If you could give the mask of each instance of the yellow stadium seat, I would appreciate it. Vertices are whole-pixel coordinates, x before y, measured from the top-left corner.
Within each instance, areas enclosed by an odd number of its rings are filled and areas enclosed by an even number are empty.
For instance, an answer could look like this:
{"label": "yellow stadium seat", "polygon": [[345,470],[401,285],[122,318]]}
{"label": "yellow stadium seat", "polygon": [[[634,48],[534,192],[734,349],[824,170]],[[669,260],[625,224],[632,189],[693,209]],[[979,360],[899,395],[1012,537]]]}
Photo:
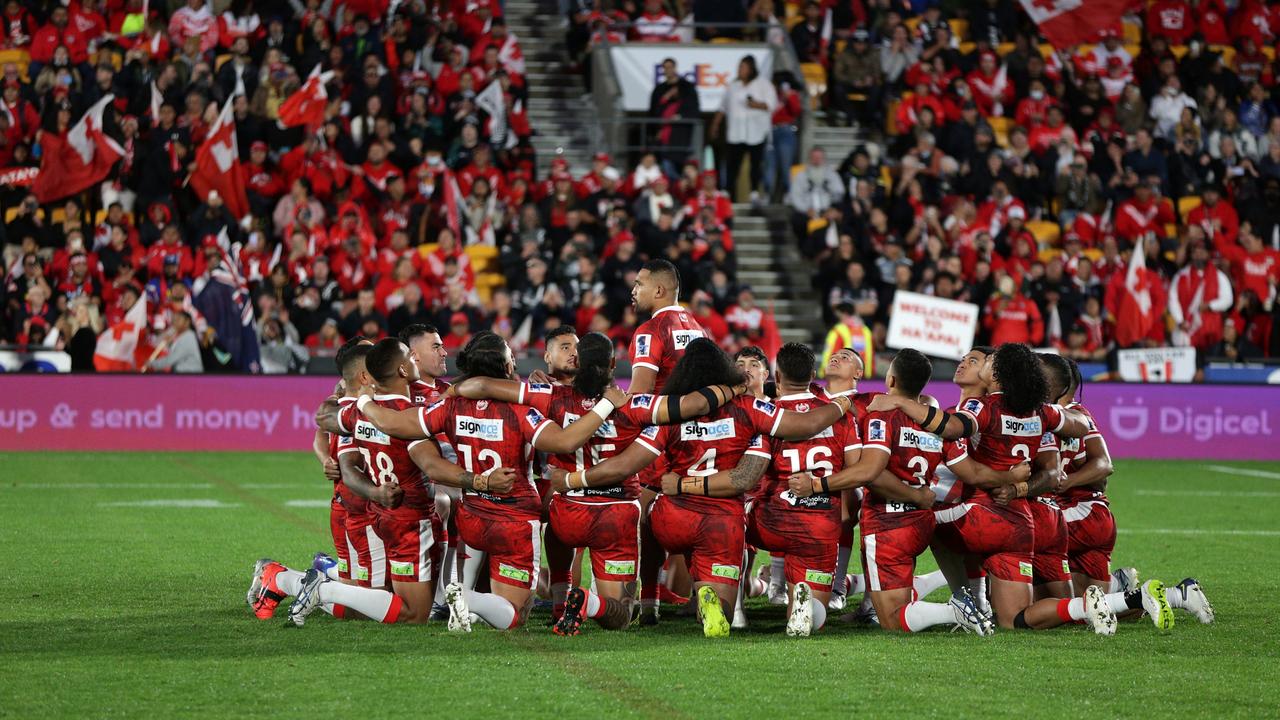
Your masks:
{"label": "yellow stadium seat", "polygon": [[51,211],[50,222],[55,225],[63,224],[66,220],[66,210],[62,207],[56,207]]}
{"label": "yellow stadium seat", "polygon": [[1058,224],[1053,222],[1032,220],[1026,223],[1026,227],[1030,231],[1042,248],[1049,246],[1056,246],[1058,242],[1061,232]]}
{"label": "yellow stadium seat", "polygon": [[1013,51],[1016,47],[1015,43],[1009,42],[999,43],[996,48],[997,55],[1002,58]]}
{"label": "yellow stadium seat", "polygon": [[837,39],[835,43],[835,54],[838,54],[844,51],[849,41],[845,39]]}
{"label": "yellow stadium seat", "polygon": [[1178,199],[1178,216],[1181,222],[1186,222],[1190,212],[1202,204],[1202,199],[1198,196],[1186,196]]}
{"label": "yellow stadium seat", "polygon": [[807,228],[807,232],[811,234],[827,227],[828,221],[824,218],[813,218],[808,221]]}
{"label": "yellow stadium seat", "polygon": [[1181,60],[1186,55],[1189,50],[1188,45],[1175,45],[1170,47],[1171,52],[1177,60]]}
{"label": "yellow stadium seat", "polygon": [[1229,45],[1211,45],[1210,49],[1220,55],[1225,65],[1230,68],[1232,65],[1236,51],[1234,47]]}
{"label": "yellow stadium seat", "polygon": [[[21,208],[17,206],[6,209],[5,220],[6,224],[12,222],[20,212]],[[44,209],[37,209],[36,216],[38,219],[43,220],[45,216]]]}
{"label": "yellow stadium seat", "polygon": [[1041,263],[1047,263],[1061,255],[1061,250],[1054,248],[1047,248],[1039,251],[1038,258]]}
{"label": "yellow stadium seat", "polygon": [[805,83],[807,93],[814,108],[818,106],[827,89],[827,76],[825,68],[819,63],[802,63],[801,68]]}
{"label": "yellow stadium seat", "polygon": [[1088,257],[1091,261],[1095,263],[1103,257],[1103,251],[1098,248],[1087,248],[1082,251],[1085,257]]}
{"label": "yellow stadium seat", "polygon": [[798,163],[792,165],[790,169],[790,176],[793,180],[800,172],[802,172],[804,168],[804,163]]}
{"label": "yellow stadium seat", "polygon": [[0,65],[11,62],[26,65],[30,63],[30,57],[27,51],[19,49],[5,49],[0,51]]}
{"label": "yellow stadium seat", "polygon": [[976,43],[967,41],[959,43],[958,51],[963,55],[968,55],[974,52],[976,48]]}
{"label": "yellow stadium seat", "polygon": [[1042,43],[1037,46],[1042,57],[1046,60],[1056,52],[1056,48],[1050,43]]}
{"label": "yellow stadium seat", "polygon": [[716,37],[711,40],[711,44],[731,44],[739,42],[739,40],[735,38],[725,37]]}
{"label": "yellow stadium seat", "polygon": [[992,117],[987,119],[992,128],[997,144],[1002,147],[1007,147],[1008,143],[1008,135],[1013,126],[1013,120],[1007,117]]}
{"label": "yellow stadium seat", "polygon": [[1142,30],[1141,25],[1135,22],[1124,21],[1123,24],[1123,40],[1126,45],[1131,44],[1140,44],[1142,39]]}
{"label": "yellow stadium seat", "polygon": [[472,265],[477,271],[487,269],[491,263],[497,259],[499,252],[496,247],[485,245],[472,245],[463,249],[470,259]]}
{"label": "yellow stadium seat", "polygon": [[418,246],[420,256],[424,258],[434,253],[438,247],[438,243],[429,243]]}
{"label": "yellow stadium seat", "polygon": [[908,29],[914,34],[917,30],[921,19],[918,15],[917,17],[912,17],[905,20],[904,23]]}
{"label": "yellow stadium seat", "polygon": [[1131,57],[1136,59],[1141,52],[1141,48],[1140,44],[1131,44],[1127,43],[1122,46],[1130,55]]}
{"label": "yellow stadium seat", "polygon": [[891,169],[886,165],[882,165],[880,175],[880,184],[887,190],[891,188],[893,184],[893,177]]}
{"label": "yellow stadium seat", "polygon": [[796,26],[805,21],[803,14],[797,14],[797,15],[787,18],[785,22],[788,32],[789,32]]}
{"label": "yellow stadium seat", "polygon": [[1260,48],[1263,53],[1268,59],[1268,61],[1275,61],[1275,50],[1273,46],[1265,45]]}
{"label": "yellow stadium seat", "polygon": [[225,63],[232,59],[233,55],[229,53],[225,53],[216,56],[214,72],[218,72]]}
{"label": "yellow stadium seat", "polygon": [[1168,223],[1164,225],[1165,237],[1172,238],[1177,236],[1177,225],[1173,223]]}
{"label": "yellow stadium seat", "polygon": [[954,18],[947,21],[950,27],[952,33],[955,38],[962,42],[968,40],[969,22],[964,19]]}
{"label": "yellow stadium seat", "polygon": [[899,99],[892,99],[889,103],[885,116],[885,131],[887,135],[895,136],[899,133],[896,125],[896,117],[897,111],[901,103]]}

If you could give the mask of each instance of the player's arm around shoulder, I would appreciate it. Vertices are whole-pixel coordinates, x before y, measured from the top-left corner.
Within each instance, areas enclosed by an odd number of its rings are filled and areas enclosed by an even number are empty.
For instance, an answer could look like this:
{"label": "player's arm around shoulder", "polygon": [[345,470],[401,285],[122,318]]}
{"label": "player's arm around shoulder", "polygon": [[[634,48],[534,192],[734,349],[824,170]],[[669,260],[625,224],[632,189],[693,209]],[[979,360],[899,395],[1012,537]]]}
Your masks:
{"label": "player's arm around shoulder", "polygon": [[548,422],[538,429],[532,444],[540,451],[560,454],[574,452],[586,444],[612,413],[615,408],[626,404],[629,400],[629,396],[615,385],[611,385],[605,391],[604,395],[593,408],[566,427],[561,428],[554,423]]}
{"label": "player's arm around shoulder", "polygon": [[514,469],[500,467],[481,474],[474,473],[444,459],[434,441],[424,440],[413,443],[409,449],[411,459],[426,475],[433,483],[470,490],[484,491],[496,494],[503,494],[510,491],[516,478]]}
{"label": "player's arm around shoulder", "polygon": [[429,408],[415,406],[399,410],[383,406],[373,401],[369,395],[361,395],[357,402],[357,406],[366,419],[387,435],[403,440],[414,440],[425,439],[431,436],[427,427],[429,413],[435,410],[452,414],[452,409],[443,406],[452,404],[443,399]]}

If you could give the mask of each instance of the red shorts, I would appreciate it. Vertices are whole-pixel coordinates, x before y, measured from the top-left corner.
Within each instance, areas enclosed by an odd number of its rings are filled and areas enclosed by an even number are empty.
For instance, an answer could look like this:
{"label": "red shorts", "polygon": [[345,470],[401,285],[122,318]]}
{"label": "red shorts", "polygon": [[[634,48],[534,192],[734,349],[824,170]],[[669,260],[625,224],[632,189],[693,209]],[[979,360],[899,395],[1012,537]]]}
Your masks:
{"label": "red shorts", "polygon": [[650,508],[650,526],[655,538],[670,553],[684,554],[693,581],[735,585],[739,582],[745,542],[744,518],[740,515],[705,514],[678,506],[669,497],[660,495]]}
{"label": "red shorts", "polygon": [[862,562],[866,573],[869,591],[886,591],[912,587],[917,557],[927,549],[933,537],[935,526],[934,512],[930,510],[911,510],[903,513],[895,513],[894,526],[869,532],[867,520],[863,519],[863,531],[861,539]]}
{"label": "red shorts", "polygon": [[603,503],[587,503],[575,501],[556,494],[550,502],[550,526],[555,535],[564,545],[574,548],[587,547],[589,551],[593,576],[598,580],[625,582],[635,582],[639,558],[639,535],[640,505],[639,500]]}
{"label": "red shorts", "polygon": [[[385,550],[381,541],[375,534],[371,523],[373,518],[367,513],[352,513],[348,511],[344,519],[346,539],[348,546],[348,559],[350,564],[351,576],[360,586],[380,588],[386,585]],[[379,559],[377,563],[373,563],[371,545],[376,547]],[[372,582],[377,575],[377,583]]]}
{"label": "red shorts", "polygon": [[519,519],[505,520],[480,516],[471,511],[465,501],[456,514],[458,532],[468,547],[488,554],[490,581],[528,589],[536,587],[540,570],[541,552],[541,522],[536,519]]}
{"label": "red shorts", "polygon": [[374,522],[374,531],[384,546],[389,578],[393,581],[404,582],[426,582],[434,580],[446,538],[444,530],[439,518],[433,511],[415,518],[405,518],[401,516],[386,514],[376,515]]}
{"label": "red shorts", "polygon": [[806,522],[806,516],[814,516],[818,513],[796,512],[787,514],[794,517],[797,523],[794,532],[783,532],[778,530],[775,524],[761,522],[762,514],[770,511],[765,507],[757,507],[748,517],[746,536],[748,543],[773,554],[783,554],[786,583],[793,585],[804,581],[811,589],[822,592],[830,592],[836,566],[840,532],[840,524],[824,517],[811,517],[812,522]]}
{"label": "red shorts", "polygon": [[957,552],[973,554],[982,557],[982,566],[989,575],[1009,582],[1031,583],[1033,576],[1034,529],[1026,500],[1016,500],[1006,507],[968,502],[934,511],[936,523],[935,535],[946,545]]}
{"label": "red shorts", "polygon": [[1100,500],[1088,500],[1063,509],[1063,516],[1066,522],[1068,537],[1068,559],[1072,572],[1083,574],[1092,579],[1103,580],[1110,578],[1110,561],[1116,539],[1116,523],[1107,503]]}
{"label": "red shorts", "polygon": [[1034,527],[1033,583],[1038,585],[1050,582],[1071,582],[1071,576],[1067,552],[1068,543],[1067,528],[1062,512],[1056,505],[1052,506],[1037,500],[1029,502]]}
{"label": "red shorts", "polygon": [[336,496],[331,500],[330,511],[330,525],[331,535],[334,546],[334,556],[338,563],[338,571],[341,579],[351,579],[350,554],[346,531],[346,520],[347,512],[346,508]]}

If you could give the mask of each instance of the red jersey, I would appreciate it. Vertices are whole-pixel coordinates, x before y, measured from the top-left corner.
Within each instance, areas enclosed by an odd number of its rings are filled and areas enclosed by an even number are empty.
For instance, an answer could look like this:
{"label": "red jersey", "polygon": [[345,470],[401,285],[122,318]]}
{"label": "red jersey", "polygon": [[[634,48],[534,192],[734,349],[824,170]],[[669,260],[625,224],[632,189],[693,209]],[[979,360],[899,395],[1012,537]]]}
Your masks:
{"label": "red jersey", "polygon": [[852,402],[857,418],[863,418],[867,412],[867,407],[880,392],[864,392],[848,391],[836,393],[832,393],[826,388],[815,383],[810,385],[811,392],[827,402],[833,401],[837,397],[848,396]]}
{"label": "red jersey", "polygon": [[[1083,438],[1058,438],[1058,447],[1060,454],[1060,471],[1068,476],[1078,471],[1088,458],[1084,443],[1091,439],[1103,439],[1092,416],[1086,408],[1076,403],[1068,407],[1083,413],[1089,425],[1089,430]],[[1088,500],[1100,500],[1107,501],[1105,494],[1095,486],[1078,486],[1070,488],[1057,496],[1060,504],[1064,507]]]}
{"label": "red jersey", "polygon": [[[862,444],[856,423],[847,414],[834,424],[808,439],[796,441],[779,441],[775,443],[773,462],[766,473],[759,496],[767,511],[758,516],[761,524],[778,533],[792,533],[803,532],[807,529],[804,516],[816,512],[830,514],[837,523],[840,518],[840,493],[815,493],[808,497],[797,497],[789,490],[788,479],[793,473],[808,472],[818,478],[828,477],[844,469],[845,453],[862,448]],[[803,413],[829,403],[809,392],[778,397],[776,404],[780,409]]]}
{"label": "red jersey", "polygon": [[448,382],[437,378],[429,382],[421,379],[412,382],[410,386],[410,394],[414,403],[418,405],[429,406],[442,399],[451,386]]}
{"label": "red jersey", "polygon": [[[655,432],[642,435],[636,440],[656,455],[666,455],[670,471],[682,476],[705,477],[736,466],[744,455],[749,454],[769,459],[773,456],[763,436],[771,436],[779,425],[785,411],[769,401],[741,396],[707,416],[675,426],[662,426]],[[676,495],[669,498],[676,505],[705,514],[742,515],[744,507],[743,497],[722,498]]]}
{"label": "red jersey", "polygon": [[637,328],[630,347],[630,360],[633,365],[648,368],[656,372],[654,391],[660,392],[685,348],[693,340],[707,335],[691,314],[680,306],[669,306],[656,310],[652,317]]}
{"label": "red jersey", "polygon": [[[1006,470],[1040,452],[1057,450],[1056,444],[1047,447],[1044,443],[1046,434],[1056,432],[1063,425],[1063,415],[1057,406],[1042,403],[1032,414],[1024,416],[1011,413],[1004,405],[1003,393],[997,392],[982,397],[965,400],[958,410],[974,420],[978,433],[969,451],[975,460],[996,470]],[[962,490],[964,500],[984,505],[993,505],[994,501],[988,492],[966,485]],[[1024,500],[1018,499],[1009,503],[1009,509],[1015,512],[1030,513]]]}
{"label": "red jersey", "polygon": [[457,397],[445,397],[432,406],[419,408],[419,420],[424,433],[429,436],[444,435],[454,447],[460,464],[465,470],[479,474],[504,466],[516,470],[516,480],[510,492],[503,495],[468,490],[464,492],[464,500],[470,511],[481,517],[506,520],[537,520],[541,514],[541,499],[529,475],[532,447],[538,435],[552,423],[536,409],[523,405],[487,400],[473,400]]}
{"label": "red jersey", "polygon": [[[335,496],[350,513],[364,514],[367,510],[367,500],[358,495],[343,483],[340,476],[334,483],[334,490]],[[329,457],[336,463],[341,450],[345,447],[354,447],[354,439],[349,435],[328,433],[329,447]],[[350,396],[345,396],[338,399],[339,407],[338,417],[340,426],[343,412],[348,412],[347,407],[353,407],[357,398]]]}
{"label": "red jersey", "polygon": [[[408,521],[418,520],[435,514],[434,502],[422,471],[410,456],[411,449],[423,440],[409,441],[391,437],[379,429],[360,412],[355,403],[350,403],[339,413],[339,424],[342,429],[351,428],[353,442],[349,446],[338,449],[340,454],[352,451],[360,451],[372,484],[380,486],[387,482],[396,482],[404,492],[402,504],[393,510],[375,503],[368,504],[375,514]],[[380,394],[373,397],[373,402],[397,412],[415,406],[407,396],[389,394]]]}
{"label": "red jersey", "polygon": [[[620,453],[632,444],[645,428],[652,424],[656,404],[654,395],[643,394],[632,397],[629,403],[616,409],[583,447],[571,454],[556,454],[549,457],[549,464],[570,472],[589,469]],[[571,386],[530,383],[523,383],[521,389],[523,401],[563,427],[567,427],[592,409],[596,401],[583,395]],[[639,498],[640,483],[637,475],[633,475],[613,486],[569,490],[563,494],[577,501],[590,503],[628,501]]]}
{"label": "red jersey", "polygon": [[[889,453],[887,471],[907,485],[920,488],[935,484],[937,471],[942,467],[956,464],[968,457],[964,443],[945,442],[939,437],[922,429],[904,413],[898,410],[869,413],[862,422],[864,449]],[[888,500],[870,487],[862,501],[862,533],[869,534],[894,529],[915,520],[908,514],[919,509],[912,504]]]}

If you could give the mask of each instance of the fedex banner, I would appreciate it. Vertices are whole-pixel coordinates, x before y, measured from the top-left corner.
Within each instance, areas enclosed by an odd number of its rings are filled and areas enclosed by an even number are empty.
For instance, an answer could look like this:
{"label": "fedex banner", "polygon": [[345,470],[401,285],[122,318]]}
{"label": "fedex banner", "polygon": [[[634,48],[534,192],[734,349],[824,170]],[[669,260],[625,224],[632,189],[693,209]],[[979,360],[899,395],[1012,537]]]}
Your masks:
{"label": "fedex banner", "polygon": [[[0,375],[0,451],[90,450],[232,450],[307,451],[313,441],[313,411],[334,386],[334,378],[313,376]],[[1280,387],[1266,386],[1088,384],[1083,401],[1095,417],[1113,456],[1133,458],[1242,459],[1280,461]],[[928,387],[946,405],[955,406],[957,388],[937,380]],[[866,382],[861,390],[883,390],[883,384]]]}
{"label": "fedex banner", "polygon": [[746,54],[755,57],[760,75],[767,78],[772,77],[772,51],[768,45],[759,44],[708,45],[694,44],[684,45],[642,43],[610,46],[610,56],[621,91],[625,111],[648,111],[652,92],[662,78],[662,61],[674,57],[681,75],[697,88],[701,112],[714,112],[720,108],[726,87],[737,75],[739,63]]}

